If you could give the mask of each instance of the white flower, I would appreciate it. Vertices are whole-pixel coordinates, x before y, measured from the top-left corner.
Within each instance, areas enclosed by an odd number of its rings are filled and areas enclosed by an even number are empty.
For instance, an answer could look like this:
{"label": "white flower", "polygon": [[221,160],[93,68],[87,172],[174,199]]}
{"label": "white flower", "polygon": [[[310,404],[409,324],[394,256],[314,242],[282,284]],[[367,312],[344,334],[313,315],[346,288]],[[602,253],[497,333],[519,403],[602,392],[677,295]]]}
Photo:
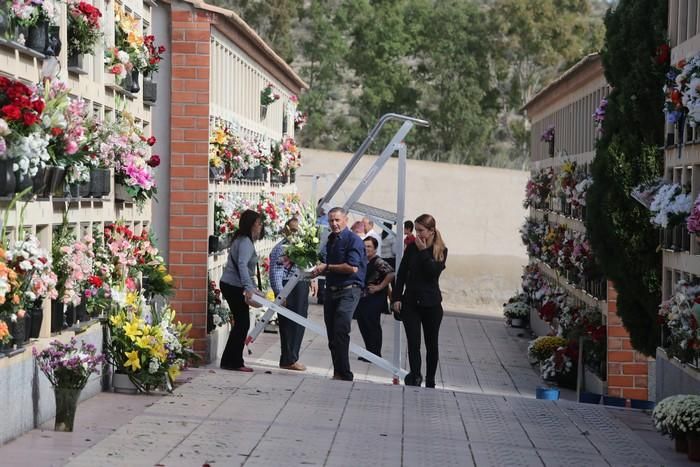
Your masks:
{"label": "white flower", "polygon": [[129,54],[126,52],[122,50],[119,50],[117,54],[117,58],[122,64],[126,64],[129,63]]}

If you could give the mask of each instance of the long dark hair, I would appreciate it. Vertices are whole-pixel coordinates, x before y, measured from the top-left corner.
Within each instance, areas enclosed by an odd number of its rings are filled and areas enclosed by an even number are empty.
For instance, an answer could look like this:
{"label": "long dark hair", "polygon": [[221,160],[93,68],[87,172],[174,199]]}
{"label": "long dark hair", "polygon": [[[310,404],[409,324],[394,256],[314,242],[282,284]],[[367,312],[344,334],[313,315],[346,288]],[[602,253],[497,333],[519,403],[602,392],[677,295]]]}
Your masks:
{"label": "long dark hair", "polygon": [[252,230],[254,225],[257,220],[261,218],[260,214],[257,212],[249,209],[244,211],[240,218],[239,222],[239,226],[238,230],[234,233],[234,239],[235,239],[241,236],[246,236],[254,242],[256,239],[253,238]]}
{"label": "long dark hair", "polygon": [[432,244],[427,246],[432,246],[433,257],[438,261],[445,261],[445,252],[446,246],[440,232],[436,227],[436,222],[433,216],[428,214],[424,214],[415,219],[415,223],[421,225],[425,228],[434,232],[434,238]]}

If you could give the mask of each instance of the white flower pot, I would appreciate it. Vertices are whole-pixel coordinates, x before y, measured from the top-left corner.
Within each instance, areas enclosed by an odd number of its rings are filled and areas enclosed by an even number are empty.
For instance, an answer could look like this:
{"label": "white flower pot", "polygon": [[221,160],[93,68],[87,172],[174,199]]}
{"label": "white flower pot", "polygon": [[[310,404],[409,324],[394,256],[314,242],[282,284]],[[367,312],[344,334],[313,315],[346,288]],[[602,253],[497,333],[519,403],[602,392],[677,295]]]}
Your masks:
{"label": "white flower pot", "polygon": [[519,328],[523,327],[523,320],[520,318],[511,318],[511,326],[517,328]]}
{"label": "white flower pot", "polygon": [[115,372],[112,379],[112,385],[115,393],[130,394],[136,394],[138,391],[137,387],[133,384],[127,375],[123,373],[119,373]]}

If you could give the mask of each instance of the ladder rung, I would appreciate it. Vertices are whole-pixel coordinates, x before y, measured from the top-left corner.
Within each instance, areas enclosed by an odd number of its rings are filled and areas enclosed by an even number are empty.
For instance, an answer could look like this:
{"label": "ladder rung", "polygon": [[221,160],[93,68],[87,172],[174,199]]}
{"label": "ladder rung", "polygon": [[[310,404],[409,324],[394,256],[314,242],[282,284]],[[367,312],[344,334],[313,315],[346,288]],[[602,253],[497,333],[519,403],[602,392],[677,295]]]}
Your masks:
{"label": "ladder rung", "polygon": [[397,214],[392,212],[371,206],[364,204],[355,202],[349,209],[351,211],[369,216],[383,221],[390,222],[394,225],[397,221]]}

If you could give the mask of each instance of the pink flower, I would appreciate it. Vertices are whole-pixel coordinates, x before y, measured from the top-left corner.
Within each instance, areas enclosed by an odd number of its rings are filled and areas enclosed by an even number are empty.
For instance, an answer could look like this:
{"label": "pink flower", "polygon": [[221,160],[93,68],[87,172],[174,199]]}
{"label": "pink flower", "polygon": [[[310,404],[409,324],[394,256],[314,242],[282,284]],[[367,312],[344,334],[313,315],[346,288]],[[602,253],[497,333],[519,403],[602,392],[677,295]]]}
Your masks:
{"label": "pink flower", "polygon": [[73,140],[69,140],[66,145],[66,146],[65,150],[67,154],[72,155],[76,153],[78,149],[78,144]]}

